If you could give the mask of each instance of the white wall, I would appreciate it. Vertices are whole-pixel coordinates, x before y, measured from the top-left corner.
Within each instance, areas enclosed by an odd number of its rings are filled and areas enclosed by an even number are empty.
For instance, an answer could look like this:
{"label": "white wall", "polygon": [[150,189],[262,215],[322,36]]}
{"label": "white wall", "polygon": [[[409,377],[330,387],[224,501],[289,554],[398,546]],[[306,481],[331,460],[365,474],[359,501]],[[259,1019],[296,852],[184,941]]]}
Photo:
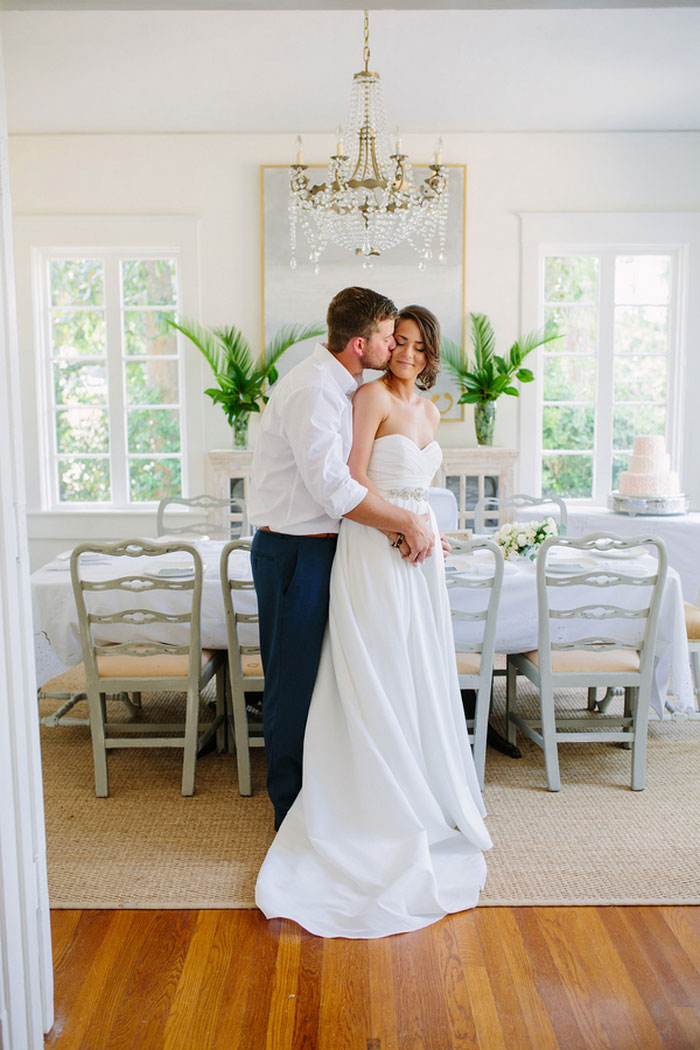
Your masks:
{"label": "white wall", "polygon": [[[288,163],[293,149],[292,136],[259,134],[19,135],[10,138],[10,173],[15,215],[189,215],[199,219],[201,319],[207,324],[236,323],[258,345],[261,332],[261,274],[259,165]],[[509,133],[449,135],[447,161],[467,164],[466,308],[487,313],[493,320],[499,345],[504,348],[520,331],[520,212],[700,211],[700,132],[674,133]],[[27,274],[17,274],[20,300],[19,329],[21,350],[30,533],[33,565],[82,536],[86,524],[59,515],[43,516],[39,505],[32,336]],[[518,447],[519,403],[505,398],[497,408],[496,444]],[[222,413],[205,403],[203,448],[229,447],[231,438]],[[439,439],[446,446],[475,444],[470,410],[464,422],[441,423]],[[685,461],[692,470],[700,432],[693,396],[686,394]],[[305,136],[305,160],[323,164],[330,148],[328,135]],[[695,340],[688,350],[686,391],[700,390],[700,351]],[[102,512],[92,517],[91,527],[108,536],[124,534],[123,523]],[[412,156],[429,155],[434,136],[403,135],[404,145]],[[683,480],[700,508],[700,474]],[[372,284],[381,291],[380,266],[370,275]],[[697,300],[700,289],[690,288],[688,298]],[[202,462],[202,488],[209,482]],[[358,283],[368,276],[360,268]]]}

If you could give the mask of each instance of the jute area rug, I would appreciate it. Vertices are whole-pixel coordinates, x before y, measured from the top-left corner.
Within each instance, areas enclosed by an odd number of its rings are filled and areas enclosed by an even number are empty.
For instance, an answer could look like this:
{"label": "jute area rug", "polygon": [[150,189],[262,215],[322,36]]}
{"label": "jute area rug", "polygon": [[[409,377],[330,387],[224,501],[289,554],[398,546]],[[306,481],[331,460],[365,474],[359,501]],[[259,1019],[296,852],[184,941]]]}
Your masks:
{"label": "jute area rug", "polygon": [[[547,793],[542,752],[521,737],[522,759],[516,760],[487,749],[485,800],[493,848],[488,855],[488,877],[480,903],[487,905],[656,904],[700,904],[700,722],[650,722],[646,791],[629,791],[630,753],[615,744],[560,745],[562,792]],[[238,795],[235,756],[210,754],[198,761],[195,797],[180,796],[181,751],[172,749],[116,750],[109,755],[111,797],[95,798],[89,730],[85,727],[42,728],[50,903],[54,908],[253,908],[256,874],[273,836],[272,809],[265,792],[265,760],[262,748],[252,752],[254,796],[244,799]],[[498,678],[492,721],[502,728],[503,680]],[[584,691],[572,691],[567,698],[573,709],[585,707]],[[166,721],[181,701],[172,698],[159,706]],[[42,701],[42,715],[57,703]],[[86,714],[86,705],[78,705],[71,714]],[[525,696],[530,686],[524,682],[518,693]]]}

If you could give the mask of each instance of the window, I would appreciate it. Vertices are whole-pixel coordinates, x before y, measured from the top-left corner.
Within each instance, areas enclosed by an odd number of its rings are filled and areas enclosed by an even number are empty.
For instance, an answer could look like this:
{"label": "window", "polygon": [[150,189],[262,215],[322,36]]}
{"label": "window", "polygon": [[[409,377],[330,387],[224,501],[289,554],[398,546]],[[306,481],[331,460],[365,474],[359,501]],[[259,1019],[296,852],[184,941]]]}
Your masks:
{"label": "window", "polygon": [[182,489],[182,379],[176,334],[166,322],[178,312],[178,258],[102,249],[88,254],[41,252],[38,278],[45,319],[43,356],[50,427],[46,429],[53,505],[106,504],[121,506],[158,500],[164,493],[179,494]]}
{"label": "window", "polygon": [[684,360],[682,335],[687,326],[684,290],[697,241],[698,225],[694,217],[681,214],[562,214],[532,213],[522,215],[522,330],[529,330],[553,320],[563,337],[541,348],[532,366],[536,380],[521,392],[519,489],[530,493],[584,499],[605,506],[610,492],[617,488],[636,434],[664,434],[674,468],[682,471],[684,423]]}
{"label": "window", "polygon": [[563,334],[561,339],[546,346],[542,355],[541,494],[586,498],[605,495],[618,486],[620,472],[625,469],[635,433],[665,434],[670,355],[670,316],[675,259],[669,254],[600,252],[593,254],[545,255],[543,260],[542,313],[544,320],[554,322]]}

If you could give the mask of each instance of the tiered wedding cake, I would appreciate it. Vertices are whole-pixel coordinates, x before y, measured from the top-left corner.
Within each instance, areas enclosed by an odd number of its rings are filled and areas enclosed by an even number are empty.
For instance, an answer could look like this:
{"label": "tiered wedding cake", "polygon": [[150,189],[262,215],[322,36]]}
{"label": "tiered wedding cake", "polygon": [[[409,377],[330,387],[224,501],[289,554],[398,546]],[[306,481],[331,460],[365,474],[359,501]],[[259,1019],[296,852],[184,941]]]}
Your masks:
{"label": "tiered wedding cake", "polygon": [[670,469],[670,458],[665,449],[665,439],[659,435],[639,435],[634,438],[633,452],[629,457],[628,470],[620,474],[619,491],[621,495],[640,497],[680,496],[680,484],[678,474]]}

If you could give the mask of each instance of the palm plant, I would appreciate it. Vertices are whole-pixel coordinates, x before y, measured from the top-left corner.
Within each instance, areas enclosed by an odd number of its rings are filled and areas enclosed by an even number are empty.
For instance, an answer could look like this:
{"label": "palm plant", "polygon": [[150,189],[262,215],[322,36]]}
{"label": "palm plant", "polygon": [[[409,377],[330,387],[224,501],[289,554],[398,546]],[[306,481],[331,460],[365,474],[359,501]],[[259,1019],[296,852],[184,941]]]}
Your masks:
{"label": "palm plant", "polygon": [[474,353],[473,363],[463,355],[461,347],[444,336],[441,341],[441,360],[463,391],[457,402],[475,404],[475,425],[479,444],[491,444],[495,411],[493,403],[503,394],[519,397],[519,389],[513,385],[515,379],[521,383],[531,382],[534,378],[532,371],[522,365],[525,358],[538,347],[559,338],[560,334],[554,325],[549,323],[542,329],[533,331],[517,339],[511,346],[504,357],[495,354],[495,336],[491,322],[486,315],[471,313],[471,342]]}
{"label": "palm plant", "polygon": [[297,343],[322,334],[326,329],[315,325],[288,325],[279,330],[267,344],[262,354],[255,359],[249,343],[240,330],[235,327],[209,329],[192,320],[168,321],[168,323],[188,338],[201,352],[210,366],[218,385],[205,389],[204,393],[221,406],[234,433],[234,443],[245,447],[250,413],[258,413],[269,398],[265,391],[266,385],[272,385],[278,378],[277,363],[285,351]]}

